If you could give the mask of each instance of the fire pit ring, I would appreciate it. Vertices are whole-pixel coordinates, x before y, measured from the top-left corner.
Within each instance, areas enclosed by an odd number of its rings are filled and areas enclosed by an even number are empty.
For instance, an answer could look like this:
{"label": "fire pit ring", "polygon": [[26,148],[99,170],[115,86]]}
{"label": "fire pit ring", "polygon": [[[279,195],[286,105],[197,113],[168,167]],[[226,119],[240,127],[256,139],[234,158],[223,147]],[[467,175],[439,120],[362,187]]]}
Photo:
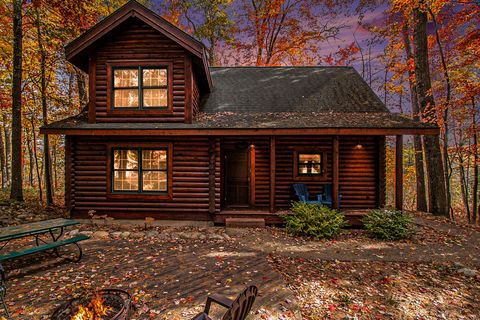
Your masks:
{"label": "fire pit ring", "polygon": [[64,303],[57,308],[56,308],[51,317],[51,320],[71,320],[79,308],[79,306],[87,306],[96,295],[103,299],[105,306],[112,308],[108,315],[102,317],[101,319],[108,320],[129,320],[130,316],[132,301],[130,294],[124,290],[116,289],[103,289],[94,292],[94,293],[82,297],[74,298]]}

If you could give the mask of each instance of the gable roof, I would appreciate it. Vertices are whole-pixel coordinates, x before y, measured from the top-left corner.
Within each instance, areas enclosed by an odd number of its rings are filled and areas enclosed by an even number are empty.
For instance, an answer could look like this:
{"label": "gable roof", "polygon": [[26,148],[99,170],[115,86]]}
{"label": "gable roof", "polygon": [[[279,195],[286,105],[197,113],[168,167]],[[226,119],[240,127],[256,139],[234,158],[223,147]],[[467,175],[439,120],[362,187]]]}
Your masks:
{"label": "gable roof", "polygon": [[204,101],[201,110],[206,113],[228,112],[245,113],[292,112],[298,113],[317,112],[350,113],[389,112],[387,108],[353,67],[326,67],[317,66],[313,67],[216,67],[210,69],[213,83],[213,90]]}
{"label": "gable roof", "polygon": [[65,46],[65,52],[67,60],[84,71],[88,73],[88,49],[120,25],[130,19],[135,18],[140,20],[177,43],[192,54],[194,61],[202,70],[202,76],[205,76],[210,89],[211,87],[211,81],[206,50],[204,45],[193,37],[172,24],[151,10],[142,5],[135,0],[131,0],[78,37]]}

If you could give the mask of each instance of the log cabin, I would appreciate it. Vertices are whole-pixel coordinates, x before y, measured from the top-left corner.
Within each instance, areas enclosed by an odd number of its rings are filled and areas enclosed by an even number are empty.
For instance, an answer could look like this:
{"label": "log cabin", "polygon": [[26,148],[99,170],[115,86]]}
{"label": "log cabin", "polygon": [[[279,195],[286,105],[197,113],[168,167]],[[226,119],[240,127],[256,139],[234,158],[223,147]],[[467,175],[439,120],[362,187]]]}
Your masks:
{"label": "log cabin", "polygon": [[209,221],[221,223],[232,217],[260,217],[268,222],[279,222],[277,212],[288,209],[295,199],[292,184],[305,183],[313,194],[321,192],[326,184],[332,184],[333,208],[345,211],[384,207],[386,181],[385,166],[386,136],[396,136],[395,205],[402,208],[402,135],[438,135],[439,128],[391,113],[353,67],[327,67],[321,66],[297,67],[210,67],[205,47],[202,43],[135,1],[131,1],[84,33],[65,47],[66,59],[89,76],[89,101],[81,113],[40,128],[43,134],[65,135],[65,204],[73,218],[87,218],[90,210],[115,218],[140,219],[151,217],[159,219]]}

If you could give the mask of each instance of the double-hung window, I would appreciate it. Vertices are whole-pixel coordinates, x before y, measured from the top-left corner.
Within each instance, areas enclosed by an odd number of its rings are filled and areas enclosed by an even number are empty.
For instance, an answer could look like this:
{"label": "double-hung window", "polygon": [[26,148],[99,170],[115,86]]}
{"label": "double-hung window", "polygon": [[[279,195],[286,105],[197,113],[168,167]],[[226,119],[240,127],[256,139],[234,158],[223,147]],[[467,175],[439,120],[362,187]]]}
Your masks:
{"label": "double-hung window", "polygon": [[145,109],[167,109],[169,105],[169,90],[168,86],[170,74],[167,67],[140,67],[114,67],[112,74],[112,91],[111,104],[114,109],[126,110]]}
{"label": "double-hung window", "polygon": [[168,148],[163,149],[139,148],[112,148],[113,161],[112,172],[112,193],[159,193],[163,194],[168,192],[169,181],[168,166]]}

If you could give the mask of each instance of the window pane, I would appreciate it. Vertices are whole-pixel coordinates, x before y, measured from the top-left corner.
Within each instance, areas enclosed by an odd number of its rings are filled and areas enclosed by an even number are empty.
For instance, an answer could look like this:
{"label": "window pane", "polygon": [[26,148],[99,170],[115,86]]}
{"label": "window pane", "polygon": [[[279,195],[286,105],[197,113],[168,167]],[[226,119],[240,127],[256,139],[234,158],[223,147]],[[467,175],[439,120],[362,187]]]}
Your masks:
{"label": "window pane", "polygon": [[321,165],[319,164],[300,164],[299,167],[299,174],[321,174]]}
{"label": "window pane", "polygon": [[158,170],[165,170],[167,166],[167,151],[165,150],[143,150],[142,153],[142,166],[143,170],[151,169]]}
{"label": "window pane", "polygon": [[144,89],[143,92],[143,106],[146,107],[163,107],[168,105],[167,94],[167,89]]}
{"label": "window pane", "polygon": [[137,87],[138,85],[138,69],[118,69],[114,70],[114,87]]}
{"label": "window pane", "polygon": [[299,154],[299,162],[302,163],[312,163],[310,162],[317,163],[321,163],[321,155],[319,154]]}
{"label": "window pane", "polygon": [[117,191],[138,191],[138,171],[114,171],[114,190]]}
{"label": "window pane", "polygon": [[138,168],[138,154],[137,150],[114,150],[114,169],[133,170],[139,169]]}
{"label": "window pane", "polygon": [[143,171],[143,190],[146,191],[167,191],[167,173],[164,171]]}
{"label": "window pane", "polygon": [[118,108],[127,107],[137,107],[139,106],[138,101],[138,89],[116,89],[114,92],[114,107]]}
{"label": "window pane", "polygon": [[143,69],[143,85],[146,86],[166,86],[167,84],[167,70],[165,69]]}

